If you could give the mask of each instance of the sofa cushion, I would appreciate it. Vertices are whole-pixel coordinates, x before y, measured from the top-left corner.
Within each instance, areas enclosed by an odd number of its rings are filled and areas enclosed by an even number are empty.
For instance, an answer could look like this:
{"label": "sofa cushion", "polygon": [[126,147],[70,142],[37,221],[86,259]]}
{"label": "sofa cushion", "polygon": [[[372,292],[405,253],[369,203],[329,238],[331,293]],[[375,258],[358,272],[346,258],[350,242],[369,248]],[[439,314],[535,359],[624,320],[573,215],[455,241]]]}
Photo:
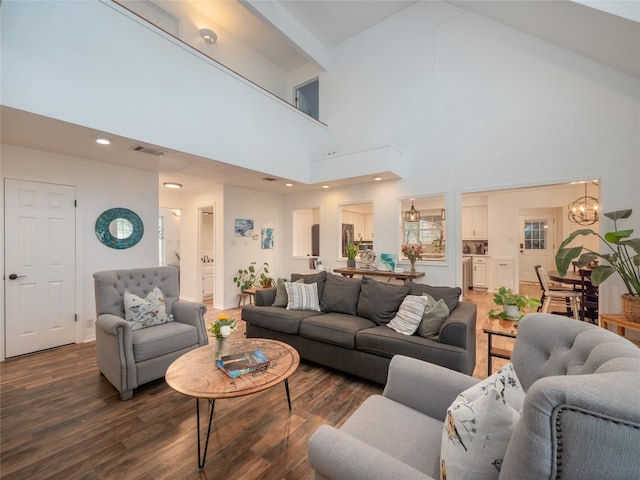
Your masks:
{"label": "sofa cushion", "polygon": [[300,324],[300,336],[351,349],[355,348],[355,340],[357,332],[361,330],[373,327],[375,324],[369,320],[357,316],[338,313],[328,313],[323,315],[310,317],[302,320]]}
{"label": "sofa cushion", "polygon": [[357,315],[357,306],[361,288],[361,280],[357,279],[344,277],[340,275],[328,274],[325,281],[324,290],[320,300],[320,304],[321,310],[328,313],[333,312],[353,315]]}
{"label": "sofa cushion", "polygon": [[378,282],[369,277],[363,277],[361,281],[361,292],[358,300],[357,311],[358,316],[370,319],[378,325],[382,325],[386,324],[393,319],[401,304],[405,297],[409,292],[409,287],[405,285],[397,285]]}
{"label": "sofa cushion", "polygon": [[318,297],[321,298],[323,294],[327,273],[326,271],[322,271],[315,274],[309,274],[305,275],[301,274],[291,274],[291,281],[294,282],[297,280],[302,279],[305,284],[317,283]]}
{"label": "sofa cushion", "polygon": [[419,296],[407,295],[400,306],[396,316],[386,325],[390,328],[405,335],[413,335],[420,326],[428,299],[424,296]]}
{"label": "sofa cushion", "polygon": [[447,478],[498,479],[503,459],[512,433],[520,418],[520,411],[524,402],[525,394],[511,363],[507,365],[488,378],[461,393],[448,409],[442,433],[441,452],[441,468]]}
{"label": "sofa cushion", "polygon": [[449,316],[449,309],[443,298],[436,301],[436,300],[428,294],[423,295],[428,301],[416,333],[424,338],[438,339],[441,326]]}
{"label": "sofa cushion", "polygon": [[411,295],[422,295],[426,293],[436,300],[443,299],[447,305],[450,312],[454,310],[458,304],[462,291],[460,287],[432,286],[413,282],[405,281],[405,285],[409,286]]}
{"label": "sofa cushion", "polygon": [[284,333],[298,335],[301,320],[314,315],[322,315],[321,312],[293,310],[288,310],[282,307],[268,307],[251,305],[243,306],[242,313],[242,319],[247,322],[257,326]]}
{"label": "sofa cushion", "polygon": [[286,309],[291,310],[320,311],[318,291],[316,283],[308,284],[293,282],[285,282],[285,285],[288,297],[288,303]]}
{"label": "sofa cushion", "polygon": [[159,356],[193,346],[198,344],[198,332],[194,326],[179,322],[170,322],[150,328],[140,329],[132,332],[132,341],[134,357],[136,363],[151,359]]}
{"label": "sofa cushion", "polygon": [[[271,306],[276,307],[286,307],[288,304],[288,295],[286,290],[285,283],[287,280],[282,278],[278,278],[276,282],[276,292],[274,301]],[[302,283],[304,279],[299,279],[295,281]]]}
{"label": "sofa cushion", "polygon": [[173,321],[173,316],[167,313],[163,295],[160,289],[156,285],[144,299],[126,290],[124,292],[124,300],[125,320],[129,322],[131,330],[136,330],[154,326]]}

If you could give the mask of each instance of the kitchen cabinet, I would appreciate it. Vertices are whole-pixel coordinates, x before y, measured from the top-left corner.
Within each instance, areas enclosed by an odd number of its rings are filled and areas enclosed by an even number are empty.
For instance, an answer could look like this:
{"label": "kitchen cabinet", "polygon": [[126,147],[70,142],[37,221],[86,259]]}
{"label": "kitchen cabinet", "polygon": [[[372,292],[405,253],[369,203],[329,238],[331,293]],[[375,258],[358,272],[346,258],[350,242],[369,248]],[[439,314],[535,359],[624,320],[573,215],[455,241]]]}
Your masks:
{"label": "kitchen cabinet", "polygon": [[364,216],[364,232],[363,239],[366,240],[372,241],[373,239],[373,215],[371,214],[367,214],[365,215]]}
{"label": "kitchen cabinet", "polygon": [[462,207],[462,240],[488,240],[488,210],[487,206],[473,206],[471,207]]}
{"label": "kitchen cabinet", "polygon": [[480,256],[473,256],[473,289],[488,289],[487,280],[487,271],[488,257]]}
{"label": "kitchen cabinet", "polygon": [[512,257],[496,257],[492,263],[492,269],[494,281],[495,289],[503,286],[508,288],[515,289],[516,287],[514,279],[514,261]]}

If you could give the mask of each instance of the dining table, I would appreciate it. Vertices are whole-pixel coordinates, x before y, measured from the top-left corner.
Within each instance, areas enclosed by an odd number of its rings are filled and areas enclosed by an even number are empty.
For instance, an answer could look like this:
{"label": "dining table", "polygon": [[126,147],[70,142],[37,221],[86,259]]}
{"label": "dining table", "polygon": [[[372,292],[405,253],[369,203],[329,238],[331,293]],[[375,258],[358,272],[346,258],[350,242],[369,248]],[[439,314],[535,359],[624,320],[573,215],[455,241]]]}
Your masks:
{"label": "dining table", "polygon": [[598,320],[598,287],[593,285],[591,281],[591,269],[577,269],[579,270],[567,271],[563,276],[557,271],[548,271],[549,280],[573,286],[572,287],[576,290],[581,292],[580,310],[579,314],[580,320],[589,320],[596,324]]}

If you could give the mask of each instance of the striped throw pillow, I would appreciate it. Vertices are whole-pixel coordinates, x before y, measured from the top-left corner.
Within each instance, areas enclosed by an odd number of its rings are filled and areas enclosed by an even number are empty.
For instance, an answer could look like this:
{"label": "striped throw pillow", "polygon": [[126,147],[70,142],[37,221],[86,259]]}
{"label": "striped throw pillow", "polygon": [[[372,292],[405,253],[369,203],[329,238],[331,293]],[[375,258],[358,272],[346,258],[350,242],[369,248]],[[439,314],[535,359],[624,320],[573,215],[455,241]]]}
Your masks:
{"label": "striped throw pillow", "polygon": [[292,282],[285,282],[285,286],[288,297],[287,310],[299,310],[320,311],[318,291],[317,283],[313,283],[309,284]]}
{"label": "striped throw pillow", "polygon": [[413,335],[417,330],[419,326],[427,304],[427,298],[422,296],[407,295],[400,306],[396,315],[387,325],[387,326],[404,335]]}

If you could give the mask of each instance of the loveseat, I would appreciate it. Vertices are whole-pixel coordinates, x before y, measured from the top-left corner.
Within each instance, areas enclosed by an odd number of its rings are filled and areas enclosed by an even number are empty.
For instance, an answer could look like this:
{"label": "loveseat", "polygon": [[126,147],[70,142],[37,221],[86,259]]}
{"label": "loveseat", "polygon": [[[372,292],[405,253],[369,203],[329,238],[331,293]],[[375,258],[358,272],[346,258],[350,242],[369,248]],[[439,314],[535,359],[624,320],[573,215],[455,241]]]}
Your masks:
{"label": "loveseat", "polygon": [[[487,409],[485,417],[454,430],[463,435],[468,430],[475,433],[482,449],[476,449],[465,439],[469,464],[454,466],[471,469],[465,478],[521,480],[561,479],[574,480],[627,480],[640,478],[638,447],[640,443],[640,350],[629,341],[600,327],[551,314],[529,314],[520,321],[511,363],[523,391],[520,409],[512,412],[513,422],[510,431],[488,435],[478,430],[483,421],[494,427],[500,423],[493,414],[495,408]],[[310,439],[308,447],[309,459],[318,480],[327,479],[371,480],[459,478],[451,473],[452,463],[443,462],[441,455],[452,443],[449,408],[461,392],[473,387],[487,387],[474,378],[424,362],[398,356],[393,358],[383,394],[369,397],[347,420],[340,429],[327,425],[321,426]],[[473,465],[495,437],[505,442],[502,454],[484,465],[489,468],[489,475],[480,475],[481,465]],[[504,397],[489,396],[498,408]],[[446,466],[445,475],[440,477],[441,466]],[[479,415],[476,403],[474,414]]]}
{"label": "loveseat", "polygon": [[[462,289],[455,287],[437,287],[411,282],[399,285],[379,282],[369,277],[347,278],[322,271],[316,274],[306,275],[293,274],[290,281],[317,286],[319,309],[291,309],[287,299],[279,302],[276,295],[284,282],[280,278],[276,287],[256,290],[255,304],[242,307],[242,318],[246,323],[246,337],[259,337],[280,340],[296,348],[302,358],[326,366],[383,384],[386,382],[388,368],[392,357],[399,354],[423,360],[471,375],[475,366],[475,331],[477,308],[475,304],[458,300]],[[393,320],[407,295],[420,296],[426,293],[441,304],[445,304],[449,314],[428,338],[415,334],[409,335],[397,332],[386,325]]]}

